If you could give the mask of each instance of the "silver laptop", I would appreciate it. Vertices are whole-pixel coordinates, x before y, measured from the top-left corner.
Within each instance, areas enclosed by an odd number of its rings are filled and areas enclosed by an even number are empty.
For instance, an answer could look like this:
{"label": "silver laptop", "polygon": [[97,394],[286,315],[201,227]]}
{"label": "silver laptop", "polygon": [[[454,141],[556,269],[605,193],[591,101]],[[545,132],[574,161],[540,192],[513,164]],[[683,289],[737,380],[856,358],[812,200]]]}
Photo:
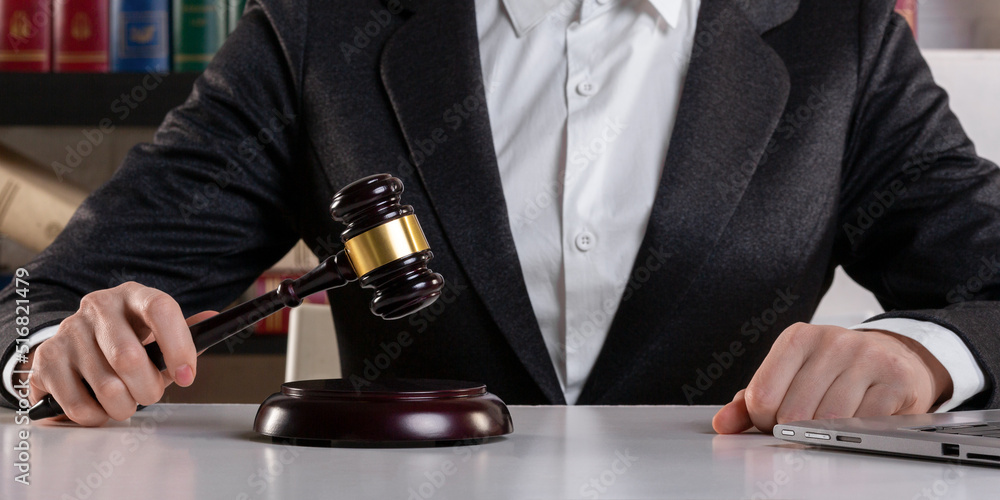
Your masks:
{"label": "silver laptop", "polygon": [[884,454],[901,455],[996,466],[1000,467],[1000,410],[981,410],[946,413],[800,421],[776,425],[773,430],[774,436],[787,441],[810,445]]}

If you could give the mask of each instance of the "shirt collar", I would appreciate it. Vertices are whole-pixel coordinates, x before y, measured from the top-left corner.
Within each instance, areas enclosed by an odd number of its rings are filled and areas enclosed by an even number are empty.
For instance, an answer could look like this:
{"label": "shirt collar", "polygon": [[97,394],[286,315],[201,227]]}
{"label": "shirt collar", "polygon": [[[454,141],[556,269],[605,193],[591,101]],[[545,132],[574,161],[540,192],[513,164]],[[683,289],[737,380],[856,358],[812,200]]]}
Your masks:
{"label": "shirt collar", "polygon": [[[519,37],[530,31],[546,17],[554,8],[567,8],[571,6],[575,9],[581,0],[502,0],[517,35]],[[664,20],[672,27],[677,27],[683,0],[644,0],[653,6]]]}

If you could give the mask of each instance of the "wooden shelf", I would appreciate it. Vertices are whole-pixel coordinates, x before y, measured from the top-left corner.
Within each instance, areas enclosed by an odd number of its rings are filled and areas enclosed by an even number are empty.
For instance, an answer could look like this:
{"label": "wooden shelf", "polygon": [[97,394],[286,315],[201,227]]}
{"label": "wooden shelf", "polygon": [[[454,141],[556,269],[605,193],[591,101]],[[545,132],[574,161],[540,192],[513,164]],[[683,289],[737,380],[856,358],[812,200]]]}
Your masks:
{"label": "wooden shelf", "polygon": [[185,101],[199,73],[148,74],[138,73],[0,73],[0,126],[71,126],[98,127],[103,119],[112,126],[158,126],[168,111]]}

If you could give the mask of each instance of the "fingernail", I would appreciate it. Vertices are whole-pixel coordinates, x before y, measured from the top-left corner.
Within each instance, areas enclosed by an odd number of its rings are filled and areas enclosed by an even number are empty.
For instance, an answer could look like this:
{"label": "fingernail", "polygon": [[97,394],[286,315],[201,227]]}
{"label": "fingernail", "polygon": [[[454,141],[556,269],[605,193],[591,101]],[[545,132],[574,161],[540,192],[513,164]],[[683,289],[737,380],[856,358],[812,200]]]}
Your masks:
{"label": "fingernail", "polygon": [[194,374],[193,370],[190,365],[183,365],[175,371],[174,379],[177,384],[181,386],[186,387],[192,384],[194,380]]}

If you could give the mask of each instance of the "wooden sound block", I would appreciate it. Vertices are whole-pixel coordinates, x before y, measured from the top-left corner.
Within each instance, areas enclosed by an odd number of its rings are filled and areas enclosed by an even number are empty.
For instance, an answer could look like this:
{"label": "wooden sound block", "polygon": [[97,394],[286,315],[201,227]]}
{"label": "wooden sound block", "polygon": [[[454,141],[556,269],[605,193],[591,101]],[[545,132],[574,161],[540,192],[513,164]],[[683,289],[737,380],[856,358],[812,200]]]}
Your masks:
{"label": "wooden sound block", "polygon": [[462,381],[419,379],[388,379],[375,382],[361,381],[356,386],[348,379],[327,379],[290,382],[282,384],[280,393],[273,394],[262,403],[255,418],[254,430],[276,441],[299,445],[326,446],[351,445],[355,446],[462,441],[472,442],[511,433],[513,429],[511,416],[505,404],[482,384]]}

